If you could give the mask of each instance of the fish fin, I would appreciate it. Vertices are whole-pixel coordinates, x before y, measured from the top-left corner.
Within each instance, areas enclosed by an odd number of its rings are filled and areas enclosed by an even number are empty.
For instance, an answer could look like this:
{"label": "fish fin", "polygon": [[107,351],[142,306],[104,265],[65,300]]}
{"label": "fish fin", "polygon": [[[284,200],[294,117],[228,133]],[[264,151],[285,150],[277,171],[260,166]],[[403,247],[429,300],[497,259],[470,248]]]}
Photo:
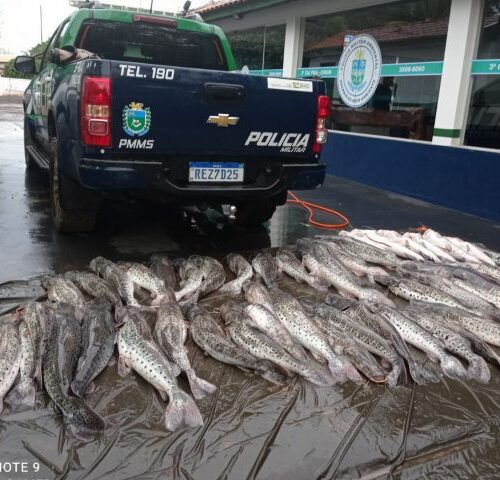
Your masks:
{"label": "fish fin", "polygon": [[116,359],[114,355],[112,355],[109,360],[107,364],[107,367],[113,367],[116,363]]}
{"label": "fish fin", "polygon": [[310,352],[315,360],[319,363],[321,364],[325,364],[326,362],[325,358],[323,356],[312,350]]}
{"label": "fish fin", "polygon": [[344,297],[349,299],[356,300],[357,300],[357,297],[349,292],[345,290],[341,289],[338,289],[339,294]]}
{"label": "fish fin", "polygon": [[270,370],[272,371],[260,371],[259,374],[266,380],[274,384],[284,386],[282,385],[287,385],[289,382],[286,376],[274,370]]}
{"label": "fish fin", "polygon": [[86,391],[86,387],[85,382],[81,381],[73,381],[70,386],[72,393],[78,397],[82,398]]}
{"label": "fish fin", "polygon": [[36,390],[33,380],[21,382],[12,390],[8,396],[7,400],[11,405],[16,406],[21,405],[29,407],[33,407],[35,403]]}
{"label": "fish fin", "polygon": [[37,382],[39,387],[42,388],[43,388],[43,378],[41,361],[40,360],[37,364],[35,372],[34,377]]}
{"label": "fish fin", "polygon": [[129,362],[128,363],[128,358],[122,355],[120,355],[118,359],[118,373],[121,377],[125,377],[130,374],[132,368]]}
{"label": "fish fin", "polygon": [[96,385],[94,381],[92,381],[87,385],[86,394],[90,394],[93,393],[96,389]]}
{"label": "fish fin", "polygon": [[4,404],[3,399],[2,397],[0,400],[0,416],[2,413],[4,408]]}
{"label": "fish fin", "polygon": [[488,383],[490,379],[491,375],[490,369],[484,359],[478,355],[474,358],[469,361],[469,366],[467,371],[469,378],[473,379],[482,383]]}
{"label": "fish fin", "polygon": [[183,391],[179,390],[172,396],[171,401],[165,412],[165,425],[168,431],[174,431],[184,426],[189,427],[195,427],[203,425],[203,419],[196,404],[192,398]]}
{"label": "fish fin", "polygon": [[302,346],[298,344],[290,346],[287,346],[286,349],[290,354],[298,360],[308,360],[307,354]]}
{"label": "fish fin", "polygon": [[163,390],[159,389],[157,390],[161,398],[164,402],[168,401],[168,396],[166,392]]}
{"label": "fish fin", "polygon": [[242,289],[240,285],[239,287],[234,281],[230,281],[224,285],[219,289],[219,293],[221,293],[233,295],[238,295],[240,294]]}
{"label": "fish fin", "polygon": [[192,394],[193,394],[194,398],[198,400],[204,398],[208,394],[212,394],[217,388],[216,386],[196,376],[195,372],[193,370],[187,374]]}
{"label": "fish fin", "polygon": [[444,373],[451,378],[457,378],[462,379],[467,378],[467,372],[459,360],[452,356],[450,354],[441,360],[441,367]]}

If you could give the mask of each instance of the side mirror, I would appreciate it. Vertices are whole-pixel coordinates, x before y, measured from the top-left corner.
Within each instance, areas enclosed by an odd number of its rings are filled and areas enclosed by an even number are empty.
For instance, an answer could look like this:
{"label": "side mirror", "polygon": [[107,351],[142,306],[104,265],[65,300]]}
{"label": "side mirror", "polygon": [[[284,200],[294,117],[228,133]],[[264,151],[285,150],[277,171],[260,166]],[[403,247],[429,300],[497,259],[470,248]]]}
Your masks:
{"label": "side mirror", "polygon": [[36,74],[36,65],[34,57],[28,56],[16,56],[14,63],[14,68],[19,71],[26,74]]}

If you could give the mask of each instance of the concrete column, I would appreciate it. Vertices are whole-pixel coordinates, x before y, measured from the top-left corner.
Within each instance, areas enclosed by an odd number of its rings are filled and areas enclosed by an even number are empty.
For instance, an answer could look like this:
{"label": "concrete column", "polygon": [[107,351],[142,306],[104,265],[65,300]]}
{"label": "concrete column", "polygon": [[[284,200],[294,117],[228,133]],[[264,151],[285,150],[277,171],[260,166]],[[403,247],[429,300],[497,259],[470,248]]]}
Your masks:
{"label": "concrete column", "polygon": [[302,66],[304,43],[305,23],[305,19],[300,17],[292,17],[287,20],[286,27],[283,66],[283,77],[295,77],[297,68],[303,67]]}
{"label": "concrete column", "polygon": [[463,144],[464,137],[470,101],[472,82],[471,70],[473,61],[477,55],[479,39],[481,34],[484,4],[484,0],[452,0],[441,83],[437,108],[433,140],[434,144],[457,146]]}

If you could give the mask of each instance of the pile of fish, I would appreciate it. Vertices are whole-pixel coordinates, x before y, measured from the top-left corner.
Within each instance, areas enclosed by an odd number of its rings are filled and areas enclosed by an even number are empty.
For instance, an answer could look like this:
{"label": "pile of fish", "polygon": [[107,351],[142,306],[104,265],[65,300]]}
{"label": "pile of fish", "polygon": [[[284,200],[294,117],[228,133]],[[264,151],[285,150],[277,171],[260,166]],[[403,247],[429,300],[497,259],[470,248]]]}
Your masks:
{"label": "pile of fish", "polygon": [[[169,430],[203,425],[203,420],[195,401],[214,392],[217,387],[197,376],[189,360],[186,342],[189,333],[195,344],[214,359],[258,375],[275,384],[285,385],[297,376],[322,387],[347,381],[384,383],[392,387],[411,378],[418,384],[441,381],[442,375],[486,383],[490,380],[490,363],[500,367],[500,358],[492,347],[500,347],[500,254],[477,245],[427,229],[421,233],[404,233],[382,230],[354,230],[333,235],[299,239],[294,246],[258,253],[249,261],[240,254],[228,254],[224,265],[214,258],[197,255],[173,260],[164,254],[154,254],[148,266],[132,262],[114,262],[99,256],[90,262],[89,271],[71,271],[42,279],[47,298],[22,305],[14,315],[0,324],[0,412],[5,399],[13,407],[34,405],[36,390],[45,390],[61,412],[69,429],[79,438],[87,438],[107,427],[104,419],[85,400],[95,387],[94,381],[118,352],[117,370],[122,377],[133,371],[154,387],[166,403],[165,426]],[[303,297],[289,292],[283,274],[305,285]],[[193,398],[178,385],[179,374],[186,376]]]}

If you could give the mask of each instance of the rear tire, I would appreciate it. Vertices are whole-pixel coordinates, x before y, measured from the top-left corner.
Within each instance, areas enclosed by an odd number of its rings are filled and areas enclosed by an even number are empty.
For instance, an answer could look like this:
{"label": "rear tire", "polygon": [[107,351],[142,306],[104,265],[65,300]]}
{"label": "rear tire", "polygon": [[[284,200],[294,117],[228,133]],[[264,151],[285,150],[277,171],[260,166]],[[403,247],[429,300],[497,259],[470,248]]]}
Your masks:
{"label": "rear tire", "polygon": [[56,230],[61,233],[67,233],[88,232],[93,230],[95,226],[98,209],[69,209],[65,207],[64,200],[64,193],[70,191],[73,198],[81,194],[89,195],[81,186],[61,175],[59,164],[59,147],[57,138],[52,138],[50,144],[50,158],[49,167],[50,189],[51,217]]}
{"label": "rear tire", "polygon": [[276,205],[271,199],[267,202],[257,201],[239,204],[237,206],[236,218],[235,223],[238,225],[252,227],[260,225],[270,220],[276,209]]}

